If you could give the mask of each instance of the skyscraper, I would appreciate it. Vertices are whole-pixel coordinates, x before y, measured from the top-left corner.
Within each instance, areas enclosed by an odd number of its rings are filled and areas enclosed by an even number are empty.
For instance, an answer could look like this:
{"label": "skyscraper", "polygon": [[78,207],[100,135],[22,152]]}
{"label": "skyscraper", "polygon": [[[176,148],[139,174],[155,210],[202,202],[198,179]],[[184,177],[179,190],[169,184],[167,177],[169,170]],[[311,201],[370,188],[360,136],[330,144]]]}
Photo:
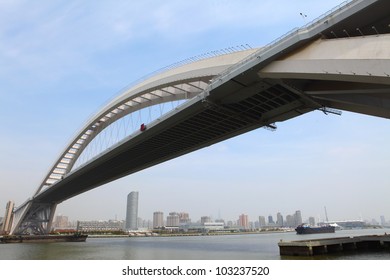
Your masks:
{"label": "skyscraper", "polygon": [[127,197],[127,204],[126,223],[126,229],[131,230],[137,230],[138,228],[138,199],[139,195],[137,191],[136,191],[129,193]]}
{"label": "skyscraper", "polygon": [[240,227],[245,228],[243,229],[248,229],[249,227],[248,215],[243,214],[242,213],[239,217],[238,223]]}
{"label": "skyscraper", "polygon": [[283,227],[284,225],[283,217],[279,211],[277,214],[277,224],[279,227]]}
{"label": "skyscraper", "polygon": [[164,216],[163,212],[159,211],[153,213],[153,228],[160,228],[164,227],[164,219],[163,214]]}
{"label": "skyscraper", "polygon": [[266,221],[264,216],[259,216],[259,227],[262,228],[260,227],[265,227],[266,226],[266,222],[264,221]]}
{"label": "skyscraper", "polygon": [[302,224],[302,220],[301,211],[299,210],[297,210],[294,215],[295,221],[295,226],[297,226],[301,224]]}

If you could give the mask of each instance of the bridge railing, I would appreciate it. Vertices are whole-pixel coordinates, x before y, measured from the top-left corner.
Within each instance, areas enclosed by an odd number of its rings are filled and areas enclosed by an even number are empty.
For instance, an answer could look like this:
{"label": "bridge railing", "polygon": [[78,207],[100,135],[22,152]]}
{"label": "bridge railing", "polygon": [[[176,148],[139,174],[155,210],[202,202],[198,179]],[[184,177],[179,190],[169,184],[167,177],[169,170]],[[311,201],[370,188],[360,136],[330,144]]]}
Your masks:
{"label": "bridge railing", "polygon": [[356,0],[348,0],[341,3],[327,12],[325,13],[324,13],[301,27],[301,29],[310,29],[318,24],[323,22],[324,19],[329,17],[335,13],[336,11],[340,11],[348,7],[350,3],[358,1]]}
{"label": "bridge railing", "polygon": [[250,55],[234,65],[226,69],[213,79],[212,78],[211,84],[217,80],[221,79],[230,73],[233,69],[237,69],[250,61],[255,60],[253,59],[259,58],[270,49],[276,46],[281,44],[286,41],[295,36],[302,30],[309,30],[317,26],[323,22],[327,19],[331,17],[337,12],[348,8],[351,3],[359,1],[361,0],[347,0],[311,21],[303,26],[299,28],[295,28],[291,30],[283,35],[275,39],[266,45],[256,52]]}

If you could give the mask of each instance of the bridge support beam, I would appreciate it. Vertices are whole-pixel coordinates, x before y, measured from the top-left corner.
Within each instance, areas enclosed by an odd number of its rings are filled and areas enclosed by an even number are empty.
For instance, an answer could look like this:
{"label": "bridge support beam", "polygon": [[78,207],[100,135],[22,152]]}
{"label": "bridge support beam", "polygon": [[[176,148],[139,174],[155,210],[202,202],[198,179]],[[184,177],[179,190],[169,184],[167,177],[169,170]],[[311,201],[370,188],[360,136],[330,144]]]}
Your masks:
{"label": "bridge support beam", "polygon": [[279,79],[297,84],[303,92],[317,101],[329,107],[386,118],[390,118],[390,34],[339,39],[319,39],[280,59],[272,62],[258,72],[259,77],[266,79]]}
{"label": "bridge support beam", "polygon": [[47,203],[31,202],[27,202],[21,207],[15,211],[15,217],[12,229],[10,234],[25,234],[44,235],[49,233],[51,229],[55,211],[57,204],[55,203]]}

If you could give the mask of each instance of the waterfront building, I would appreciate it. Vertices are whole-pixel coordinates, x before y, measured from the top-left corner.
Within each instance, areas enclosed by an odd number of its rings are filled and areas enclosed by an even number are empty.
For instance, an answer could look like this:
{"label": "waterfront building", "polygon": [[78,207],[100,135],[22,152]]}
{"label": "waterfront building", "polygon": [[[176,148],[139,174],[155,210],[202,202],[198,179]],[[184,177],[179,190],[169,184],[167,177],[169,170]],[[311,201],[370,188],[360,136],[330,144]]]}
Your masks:
{"label": "waterfront building", "polygon": [[217,231],[224,230],[224,223],[218,222],[207,222],[203,224],[204,229],[210,231]]}
{"label": "waterfront building", "polygon": [[69,221],[68,216],[58,215],[57,215],[53,224],[53,228],[58,229],[64,229],[69,228]]}
{"label": "waterfront building", "polygon": [[211,217],[207,216],[202,216],[201,219],[201,224],[204,225],[206,223],[210,223],[211,221]]}
{"label": "waterfront building", "polygon": [[336,224],[342,228],[347,229],[354,229],[358,228],[359,229],[363,228],[367,226],[366,222],[361,220],[347,220],[343,221],[332,221],[328,223],[332,224]]}
{"label": "waterfront building", "polygon": [[143,230],[152,229],[153,227],[152,221],[143,219],[142,218],[138,218],[138,230]]}
{"label": "waterfront building", "polygon": [[77,224],[77,231],[86,232],[100,232],[119,231],[123,231],[124,227],[124,221],[113,220],[109,220],[107,221],[78,221]]}
{"label": "waterfront building", "polygon": [[127,197],[127,203],[126,222],[126,229],[129,230],[137,230],[138,228],[138,203],[139,195],[137,191],[132,191],[134,192],[129,193]]}
{"label": "waterfront building", "polygon": [[2,225],[0,229],[0,233],[4,234],[8,234],[11,230],[13,219],[13,215],[14,203],[13,201],[9,201],[6,206],[5,214],[3,220]]}
{"label": "waterfront building", "polygon": [[160,228],[164,227],[164,216],[163,212],[159,211],[153,213],[153,228]]}
{"label": "waterfront building", "polygon": [[242,214],[239,217],[238,224],[241,228],[245,229],[249,229],[249,224],[248,215]]}

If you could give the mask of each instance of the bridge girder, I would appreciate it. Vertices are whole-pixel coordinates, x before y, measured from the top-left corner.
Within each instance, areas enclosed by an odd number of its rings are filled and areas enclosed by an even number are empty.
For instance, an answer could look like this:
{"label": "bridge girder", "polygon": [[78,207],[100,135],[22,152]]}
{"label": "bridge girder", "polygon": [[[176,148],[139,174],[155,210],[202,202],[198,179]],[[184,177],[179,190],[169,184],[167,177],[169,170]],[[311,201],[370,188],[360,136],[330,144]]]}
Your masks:
{"label": "bridge girder", "polygon": [[386,118],[390,118],[390,34],[364,36],[349,38],[325,39],[319,39],[301,48],[295,52],[272,62],[258,72],[260,78],[279,79],[298,84],[302,91],[329,107]]}

